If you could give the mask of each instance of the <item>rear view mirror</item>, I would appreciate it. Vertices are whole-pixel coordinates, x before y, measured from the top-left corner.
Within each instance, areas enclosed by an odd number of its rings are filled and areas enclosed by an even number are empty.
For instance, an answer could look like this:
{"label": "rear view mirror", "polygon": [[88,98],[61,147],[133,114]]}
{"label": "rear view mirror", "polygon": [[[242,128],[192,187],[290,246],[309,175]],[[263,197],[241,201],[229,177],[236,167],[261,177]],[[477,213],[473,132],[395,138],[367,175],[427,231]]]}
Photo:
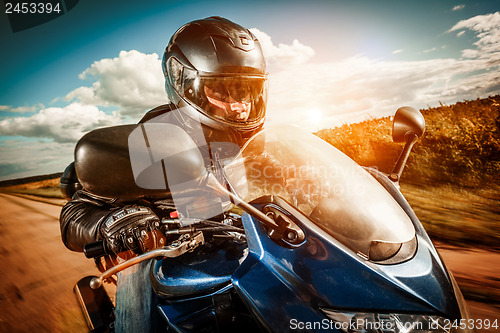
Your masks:
{"label": "rear view mirror", "polygon": [[425,130],[425,120],[423,116],[419,111],[414,108],[407,106],[398,109],[394,117],[393,124],[393,131],[392,133],[394,142],[406,142],[406,136],[412,133],[416,135],[419,138],[424,134]]}
{"label": "rear view mirror", "polygon": [[425,131],[425,120],[422,114],[414,108],[407,106],[398,109],[394,117],[393,124],[393,142],[405,142],[405,146],[394,168],[389,177],[393,182],[398,182],[400,178],[410,153],[413,146],[424,133]]}

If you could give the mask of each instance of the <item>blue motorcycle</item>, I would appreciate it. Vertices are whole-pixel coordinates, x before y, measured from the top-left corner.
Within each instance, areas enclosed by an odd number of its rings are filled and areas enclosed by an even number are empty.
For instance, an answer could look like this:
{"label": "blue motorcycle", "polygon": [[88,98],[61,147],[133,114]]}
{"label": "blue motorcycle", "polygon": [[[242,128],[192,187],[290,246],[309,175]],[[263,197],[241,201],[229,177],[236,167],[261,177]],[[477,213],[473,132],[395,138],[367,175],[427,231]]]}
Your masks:
{"label": "blue motorcycle", "polygon": [[[406,144],[393,172],[387,175],[374,168],[363,168],[334,147],[311,134],[286,126],[266,128],[248,141],[235,157],[220,163],[218,168],[207,170],[203,165],[203,157],[194,149],[175,147],[176,165],[170,172],[169,185],[190,183],[226,197],[231,205],[215,218],[199,218],[178,214],[162,219],[162,229],[169,237],[176,236],[165,247],[143,254],[103,271],[101,275],[82,279],[75,287],[91,330],[106,331],[112,324],[113,306],[101,284],[121,270],[146,260],[155,259],[151,272],[152,285],[160,300],[158,307],[166,332],[235,332],[242,331],[295,332],[472,332],[469,315],[462,295],[451,273],[447,269],[417,217],[399,190],[398,181],[412,147],[424,132],[425,123],[421,114],[413,108],[403,107],[398,110],[394,118],[393,139]],[[105,252],[94,247],[87,248],[88,257],[98,257]],[[162,135],[183,136],[173,130],[161,129]],[[135,127],[121,127],[129,136]],[[80,179],[84,185],[91,183],[92,179]],[[184,137],[183,144],[189,146],[189,137]],[[114,158],[111,169],[119,165]]]}

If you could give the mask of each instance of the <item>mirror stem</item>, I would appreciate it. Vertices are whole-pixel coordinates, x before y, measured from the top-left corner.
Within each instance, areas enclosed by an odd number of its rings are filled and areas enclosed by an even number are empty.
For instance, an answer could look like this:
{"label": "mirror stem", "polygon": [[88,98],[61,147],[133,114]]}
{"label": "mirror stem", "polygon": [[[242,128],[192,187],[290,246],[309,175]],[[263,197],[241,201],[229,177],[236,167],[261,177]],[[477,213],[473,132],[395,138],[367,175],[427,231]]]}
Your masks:
{"label": "mirror stem", "polygon": [[412,148],[419,138],[418,135],[412,132],[408,132],[405,136],[406,142],[403,150],[400,155],[396,164],[393,170],[389,175],[389,179],[394,182],[398,182],[400,178],[409,156]]}
{"label": "mirror stem", "polygon": [[210,188],[216,191],[220,194],[229,196],[235,204],[239,206],[246,212],[259,220],[264,224],[274,230],[278,230],[280,227],[268,216],[256,208],[245,201],[235,194],[229,191],[220,184],[217,180],[212,174],[208,174],[206,185]]}

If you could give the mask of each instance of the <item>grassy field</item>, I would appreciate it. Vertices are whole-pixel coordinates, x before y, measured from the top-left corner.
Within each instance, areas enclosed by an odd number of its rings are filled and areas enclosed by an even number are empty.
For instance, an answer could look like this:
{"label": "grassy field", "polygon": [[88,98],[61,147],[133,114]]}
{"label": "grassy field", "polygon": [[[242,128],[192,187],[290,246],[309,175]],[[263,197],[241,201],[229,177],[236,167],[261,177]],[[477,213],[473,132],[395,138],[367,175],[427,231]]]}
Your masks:
{"label": "grassy field", "polygon": [[59,178],[54,178],[52,179],[47,179],[39,181],[22,184],[13,185],[0,187],[0,192],[9,193],[13,193],[33,195],[46,198],[63,198],[62,194],[59,188]]}
{"label": "grassy field", "polygon": [[[454,105],[426,109],[421,111],[426,120],[426,132],[414,148],[401,180],[401,189],[433,239],[456,244],[470,244],[500,251],[500,95],[485,99],[460,102]],[[392,169],[402,148],[402,144],[392,143],[392,118],[382,118],[320,131],[315,134],[338,148],[362,165],[375,167],[388,174]]]}

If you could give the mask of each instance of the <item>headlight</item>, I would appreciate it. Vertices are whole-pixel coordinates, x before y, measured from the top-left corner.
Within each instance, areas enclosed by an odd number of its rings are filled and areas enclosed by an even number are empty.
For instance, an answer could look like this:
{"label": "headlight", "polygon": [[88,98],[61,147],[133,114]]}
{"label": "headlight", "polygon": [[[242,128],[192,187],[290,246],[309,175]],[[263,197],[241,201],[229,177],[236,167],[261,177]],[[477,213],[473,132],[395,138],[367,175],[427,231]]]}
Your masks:
{"label": "headlight", "polygon": [[406,314],[396,314],[392,313],[388,314],[360,312],[354,313],[343,312],[324,308],[320,310],[327,318],[331,320],[330,327],[348,333],[376,333],[380,332],[389,333],[435,332],[438,333],[442,332],[446,333],[455,332],[474,332],[474,323],[468,323],[467,320],[452,320],[434,315]]}

